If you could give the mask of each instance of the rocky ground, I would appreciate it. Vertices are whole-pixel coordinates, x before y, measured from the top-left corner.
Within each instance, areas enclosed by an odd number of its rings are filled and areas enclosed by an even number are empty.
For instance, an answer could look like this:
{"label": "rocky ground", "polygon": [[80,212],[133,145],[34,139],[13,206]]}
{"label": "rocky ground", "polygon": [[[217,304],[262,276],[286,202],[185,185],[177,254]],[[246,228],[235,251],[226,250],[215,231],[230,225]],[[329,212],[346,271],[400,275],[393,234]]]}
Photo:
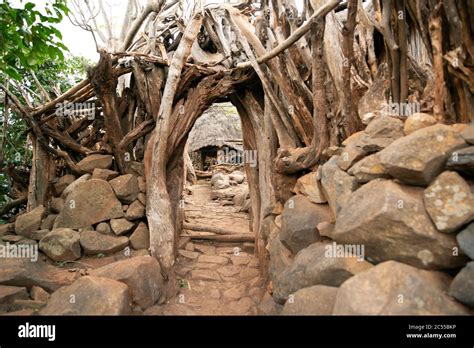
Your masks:
{"label": "rocky ground", "polygon": [[186,228],[179,242],[178,260],[171,273],[163,276],[159,263],[149,255],[149,236],[145,214],[146,192],[141,166],[137,163],[135,172],[120,176],[111,169],[112,157],[92,154],[79,163],[89,174],[78,177],[66,173],[53,183],[53,196],[48,207],[41,206],[17,217],[15,222],[0,226],[0,249],[3,253],[9,245],[18,249],[36,247],[41,251],[37,260],[1,255],[0,260],[0,313],[16,315],[56,314],[146,314],[150,315],[209,314],[292,314],[447,315],[473,315],[474,300],[474,125],[440,125],[428,114],[414,114],[405,121],[389,117],[376,117],[364,131],[354,134],[339,147],[331,147],[324,152],[328,160],[298,178],[292,190],[294,195],[267,215],[261,229],[266,243],[268,269],[263,269],[254,255],[254,243],[201,240],[208,234],[195,226],[211,228],[252,239],[253,233],[249,230],[250,202],[248,189],[242,171],[214,173],[211,179],[186,188],[183,203]]}

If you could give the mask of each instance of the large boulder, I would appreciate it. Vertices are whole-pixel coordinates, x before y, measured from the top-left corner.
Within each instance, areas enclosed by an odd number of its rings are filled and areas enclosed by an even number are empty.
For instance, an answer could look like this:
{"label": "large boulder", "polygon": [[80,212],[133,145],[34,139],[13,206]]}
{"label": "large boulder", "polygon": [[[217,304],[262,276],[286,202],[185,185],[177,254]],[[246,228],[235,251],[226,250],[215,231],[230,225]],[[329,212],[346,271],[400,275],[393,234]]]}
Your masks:
{"label": "large boulder", "polygon": [[76,186],[74,190],[68,195],[64,206],[59,215],[56,219],[54,224],[54,228],[65,227],[76,229],[81,228],[114,218],[120,218],[123,214],[122,207],[120,202],[115,196],[111,186],[105,181],[97,179],[91,179]]}
{"label": "large boulder", "polygon": [[453,280],[450,286],[449,290],[449,294],[456,299],[461,302],[473,308],[474,308],[474,261],[467,264],[456,276]]}
{"label": "large boulder", "polygon": [[127,246],[129,242],[128,238],[124,236],[118,237],[107,235],[102,234],[95,231],[82,231],[80,239],[80,243],[83,250],[86,255],[109,254],[122,250]]}
{"label": "large boulder", "polygon": [[375,179],[383,178],[387,178],[391,177],[385,172],[385,169],[381,163],[377,152],[364,158],[352,166],[348,171],[349,174],[355,177],[356,183],[363,184]]}
{"label": "large boulder", "polygon": [[23,236],[27,238],[30,238],[31,233],[39,229],[41,224],[42,219],[45,213],[45,209],[43,205],[39,205],[39,206],[29,212],[20,215],[16,218],[15,225],[15,230],[16,234]]}
{"label": "large boulder", "polygon": [[464,315],[469,314],[466,308],[452,299],[446,294],[451,278],[442,272],[437,272],[421,270],[414,267],[393,261],[387,261],[354,276],[342,284],[338,291],[333,314],[338,315]]}
{"label": "large boulder", "polygon": [[345,207],[341,210],[336,223],[333,237],[338,243],[353,244],[364,243],[366,257],[378,262],[389,260],[394,260],[406,263],[417,267],[431,269],[441,269],[457,267],[465,263],[465,257],[453,255],[453,251],[457,244],[454,236],[441,233],[435,228],[423,205],[423,190],[419,188],[403,186],[392,181],[379,179],[369,182],[351,195]]}
{"label": "large boulder", "polygon": [[322,166],[321,173],[321,183],[325,197],[327,198],[329,205],[335,216],[336,216],[342,207],[343,207],[351,193],[356,190],[359,186],[354,177],[341,170],[337,164],[339,156],[334,156]]}
{"label": "large boulder", "polygon": [[66,261],[79,259],[81,255],[81,250],[79,241],[80,239],[80,233],[68,228],[60,228],[52,231],[40,240],[39,247],[48,257],[55,261]]}
{"label": "large boulder", "polygon": [[301,194],[307,197],[311,202],[316,203],[327,203],[327,200],[323,193],[321,184],[317,178],[317,172],[311,172],[311,173],[304,175],[299,178],[296,183],[293,191],[297,194]]}
{"label": "large boulder", "polygon": [[456,238],[460,248],[470,259],[474,259],[474,222],[470,224],[467,227],[459,233],[457,234]]}
{"label": "large boulder", "polygon": [[353,275],[373,267],[369,262],[365,261],[355,254],[348,253],[338,256],[334,249],[334,244],[325,242],[318,242],[300,251],[295,257],[292,264],[285,269],[273,282],[274,289],[273,296],[278,303],[283,303],[288,299],[289,295],[294,294],[297,290],[314,285],[323,285],[337,287]]}
{"label": "large boulder", "polygon": [[147,308],[155,304],[161,296],[163,289],[163,280],[159,264],[154,257],[148,256],[140,256],[112,263],[91,271],[90,275],[113,279],[119,281],[128,285],[133,302],[143,309]]}
{"label": "large boulder", "polygon": [[411,115],[405,120],[404,127],[404,131],[405,135],[408,135],[420,129],[430,126],[434,125],[437,123],[436,118],[428,114],[424,113],[415,113]]}
{"label": "large boulder", "polygon": [[463,178],[455,172],[446,171],[439,175],[424,192],[424,201],[426,209],[438,230],[447,233],[454,232],[462,226],[474,219],[474,194],[472,194],[469,186]]}
{"label": "large boulder", "polygon": [[33,286],[38,286],[50,291],[54,291],[63,286],[71,284],[74,280],[76,274],[68,271],[48,264],[39,260],[32,262],[32,260],[23,258],[22,259],[0,258],[0,284],[4,285],[21,286],[29,288]]}
{"label": "large boulder", "polygon": [[301,289],[294,293],[292,300],[286,302],[281,313],[283,315],[332,315],[334,305],[338,289],[339,288],[320,285],[313,286]]}
{"label": "large boulder", "polygon": [[111,155],[97,154],[93,154],[86,157],[76,164],[83,171],[92,173],[95,168],[106,169],[110,168],[112,164],[113,159]]}
{"label": "large boulder", "polygon": [[449,126],[437,124],[429,127],[423,128],[395,141],[379,153],[380,162],[385,168],[387,173],[403,182],[414,185],[428,185],[435,177],[441,173],[451,152],[463,148],[466,144],[459,134]]}
{"label": "large boulder", "polygon": [[334,220],[333,214],[327,205],[316,204],[312,203],[305,196],[297,195],[288,200],[285,204],[282,216],[282,223],[279,237],[282,243],[291,251],[295,254],[309,245],[322,239],[316,226],[321,222]]}
{"label": "large boulder", "polygon": [[121,282],[111,279],[92,276],[85,276],[80,278],[70,285],[62,288],[52,294],[47,306],[40,311],[40,315],[126,315],[131,313],[129,290],[127,285]]}
{"label": "large boulder", "polygon": [[447,169],[451,170],[455,170],[460,172],[469,176],[474,176],[474,146],[470,146],[461,150],[455,151],[449,157],[446,166]]}
{"label": "large boulder", "polygon": [[125,174],[113,179],[109,182],[113,189],[116,195],[119,200],[125,203],[131,203],[136,200],[138,195],[139,191],[137,176],[130,174]]}

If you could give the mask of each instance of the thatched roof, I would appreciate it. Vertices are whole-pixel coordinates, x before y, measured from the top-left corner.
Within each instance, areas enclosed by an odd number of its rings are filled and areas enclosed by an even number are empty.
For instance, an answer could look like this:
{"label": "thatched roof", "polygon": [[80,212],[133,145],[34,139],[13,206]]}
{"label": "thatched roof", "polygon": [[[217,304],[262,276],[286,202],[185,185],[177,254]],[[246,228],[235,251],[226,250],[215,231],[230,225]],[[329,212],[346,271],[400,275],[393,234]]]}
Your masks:
{"label": "thatched roof", "polygon": [[188,148],[189,152],[193,152],[208,146],[215,146],[220,147],[226,145],[235,149],[242,150],[242,137],[241,122],[236,109],[231,103],[221,103],[217,104],[213,104],[196,122],[189,135],[188,142]]}

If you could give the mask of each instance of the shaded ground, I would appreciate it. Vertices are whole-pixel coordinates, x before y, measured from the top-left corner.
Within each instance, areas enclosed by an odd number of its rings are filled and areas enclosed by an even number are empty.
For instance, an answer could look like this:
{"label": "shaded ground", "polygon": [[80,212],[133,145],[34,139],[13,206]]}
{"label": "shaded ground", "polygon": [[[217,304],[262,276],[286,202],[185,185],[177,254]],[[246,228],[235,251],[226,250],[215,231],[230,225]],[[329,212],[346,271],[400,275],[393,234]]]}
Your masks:
{"label": "shaded ground", "polygon": [[[144,314],[157,315],[246,315],[258,314],[256,308],[264,293],[263,283],[258,270],[258,260],[253,254],[253,245],[248,243],[228,243],[192,241],[183,244],[179,251],[179,255],[175,268],[175,279],[171,279],[171,284],[175,286],[176,296],[162,305],[149,308]],[[211,200],[208,181],[202,181],[192,187],[192,195],[187,197],[185,209],[187,222],[209,225],[217,227],[230,229],[239,233],[249,233],[249,221],[247,213],[238,212],[239,207],[231,206],[223,206],[219,203]]]}

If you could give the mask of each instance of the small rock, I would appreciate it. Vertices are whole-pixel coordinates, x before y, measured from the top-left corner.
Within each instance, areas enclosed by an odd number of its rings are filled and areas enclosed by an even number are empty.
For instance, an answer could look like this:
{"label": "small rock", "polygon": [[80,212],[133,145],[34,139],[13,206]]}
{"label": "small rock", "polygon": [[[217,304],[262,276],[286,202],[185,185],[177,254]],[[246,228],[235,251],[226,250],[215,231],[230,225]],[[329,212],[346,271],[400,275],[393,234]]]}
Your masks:
{"label": "small rock", "polygon": [[465,267],[458,273],[451,283],[449,290],[449,294],[456,299],[462,303],[471,307],[474,308],[474,261],[470,261],[472,262],[467,263]]}
{"label": "small rock", "polygon": [[327,200],[323,193],[322,188],[320,183],[317,179],[317,172],[313,172],[302,176],[297,180],[293,191],[297,194],[305,195],[312,203],[327,203]]}
{"label": "small rock", "polygon": [[93,171],[92,175],[92,179],[99,179],[107,181],[111,180],[117,177],[120,174],[117,172],[112,170],[99,168],[95,168]]}
{"label": "small rock", "polygon": [[430,126],[434,125],[437,123],[436,119],[432,116],[428,114],[424,113],[415,113],[411,115],[405,120],[404,128],[404,132],[406,136],[420,129]]}
{"label": "small rock", "polygon": [[138,201],[144,205],[145,207],[146,203],[146,195],[144,193],[140,192],[137,197]]}
{"label": "small rock", "polygon": [[247,288],[245,284],[239,284],[223,292],[223,297],[227,299],[237,300],[245,296],[247,291]]}
{"label": "small rock", "polygon": [[219,275],[216,271],[212,270],[206,270],[193,270],[191,273],[191,278],[195,280],[214,281],[221,281],[221,279]]}
{"label": "small rock", "polygon": [[456,231],[460,227],[474,219],[474,195],[472,194],[469,186],[461,176],[455,172],[446,171],[439,175],[424,192],[424,202],[426,209],[437,229],[441,232],[448,233]]}
{"label": "small rock", "polygon": [[255,277],[259,275],[259,270],[255,268],[244,268],[240,273],[240,277],[243,279],[250,279]]}
{"label": "small rock", "polygon": [[187,244],[186,242],[185,249],[185,250],[192,251],[194,251],[194,244],[192,242],[188,242]]}
{"label": "small rock", "polygon": [[235,275],[240,273],[241,269],[237,266],[231,265],[227,265],[229,266],[224,266],[217,269],[217,272],[223,276],[227,277],[231,277]]}
{"label": "small rock", "polygon": [[107,222],[102,222],[98,224],[95,229],[98,232],[104,234],[111,234],[112,232],[112,230],[109,223]]}
{"label": "small rock", "polygon": [[119,219],[111,219],[110,222],[111,227],[115,235],[122,235],[130,231],[131,231],[134,226],[134,223],[127,220],[128,219],[121,218]]}
{"label": "small rock", "polygon": [[146,193],[146,182],[144,177],[143,176],[139,176],[137,180],[138,185],[139,189],[140,192],[145,193]]}
{"label": "small rock", "polygon": [[200,255],[198,259],[198,262],[209,263],[213,263],[223,265],[227,264],[229,260],[228,259],[228,258],[222,256],[208,255],[207,255],[203,254],[205,255]]}
{"label": "small rock", "polygon": [[39,241],[52,231],[48,230],[50,229],[43,229],[34,231],[30,234],[30,238],[36,241]]}
{"label": "small rock", "polygon": [[455,170],[460,172],[469,176],[474,176],[474,145],[469,147],[455,151],[449,156],[446,166],[447,169],[451,170]]}
{"label": "small rock", "polygon": [[41,221],[45,213],[45,209],[43,205],[39,205],[39,206],[29,212],[20,215],[16,218],[15,225],[15,230],[16,234],[29,238],[31,233],[39,229],[41,224]]}
{"label": "small rock", "polygon": [[119,200],[125,203],[131,203],[136,200],[139,192],[137,176],[131,174],[128,174],[117,177],[109,182],[113,189],[116,195]]}
{"label": "small rock", "polygon": [[338,167],[338,157],[334,156],[322,166],[321,175],[321,182],[325,196],[327,199],[330,207],[335,217],[344,205],[351,193],[358,189],[360,185],[356,182],[355,178],[345,172]]}
{"label": "small rock", "polygon": [[61,195],[65,188],[75,181],[75,176],[71,174],[66,174],[58,179],[56,183],[54,183],[53,187],[55,195],[57,196]]}
{"label": "small rock", "polygon": [[122,250],[129,244],[129,240],[126,236],[118,237],[106,235],[101,234],[95,231],[85,231],[81,233],[80,239],[80,243],[83,250],[86,255],[109,254]]}
{"label": "small rock", "polygon": [[228,307],[230,311],[231,312],[237,314],[235,315],[240,315],[249,314],[249,313],[255,306],[255,304],[252,299],[248,297],[244,297],[239,300],[239,301],[235,302],[231,302]]}
{"label": "small rock", "polygon": [[474,123],[471,122],[471,123],[464,128],[460,134],[463,139],[469,144],[474,145]]}
{"label": "small rock", "polygon": [[46,291],[40,287],[37,286],[33,286],[30,291],[31,298],[36,301],[40,301],[45,302],[50,298],[50,294]]}
{"label": "small rock", "polygon": [[355,146],[360,148],[367,153],[371,153],[379,151],[387,147],[395,141],[403,136],[403,122],[399,119],[387,116],[378,116],[370,122],[364,131],[364,135],[357,139],[353,144]]}
{"label": "small rock", "polygon": [[470,224],[456,236],[457,241],[461,250],[471,259],[474,259],[474,222]]}
{"label": "small rock", "polygon": [[141,218],[145,216],[145,206],[138,200],[137,200],[132,203],[131,204],[128,208],[125,215],[127,219],[131,220],[135,220]]}
{"label": "small rock", "polygon": [[52,230],[56,219],[58,215],[56,214],[50,214],[43,220],[40,226],[40,229],[43,230]]}
{"label": "small rock", "polygon": [[143,249],[148,249],[150,246],[150,237],[148,228],[145,223],[141,222],[140,222],[130,237],[130,243],[132,247],[136,250]]}
{"label": "small rock", "polygon": [[247,265],[251,260],[252,258],[253,257],[241,255],[243,256],[231,256],[231,260],[232,264],[238,266],[243,265]]}
{"label": "small rock", "polygon": [[60,228],[52,231],[40,240],[39,247],[48,257],[55,261],[70,261],[79,259],[81,256],[81,250],[79,241],[80,239],[80,233],[68,228]]}
{"label": "small rock", "polygon": [[180,249],[178,252],[180,255],[189,259],[196,259],[198,258],[200,254],[197,252],[185,250]]}
{"label": "small rock", "polygon": [[112,164],[112,160],[113,160],[111,155],[93,154],[86,157],[76,164],[82,170],[86,172],[92,172],[95,168],[108,169]]}
{"label": "small rock", "polygon": [[337,164],[342,170],[346,171],[350,168],[357,162],[366,156],[366,152],[360,148],[355,146],[351,146],[344,149],[340,155],[339,155]]}
{"label": "small rock", "polygon": [[377,152],[364,158],[351,167],[348,172],[349,174],[354,176],[357,183],[362,184],[366,183],[372,180],[382,178],[387,178],[391,177],[385,172],[385,169],[381,163]]}

